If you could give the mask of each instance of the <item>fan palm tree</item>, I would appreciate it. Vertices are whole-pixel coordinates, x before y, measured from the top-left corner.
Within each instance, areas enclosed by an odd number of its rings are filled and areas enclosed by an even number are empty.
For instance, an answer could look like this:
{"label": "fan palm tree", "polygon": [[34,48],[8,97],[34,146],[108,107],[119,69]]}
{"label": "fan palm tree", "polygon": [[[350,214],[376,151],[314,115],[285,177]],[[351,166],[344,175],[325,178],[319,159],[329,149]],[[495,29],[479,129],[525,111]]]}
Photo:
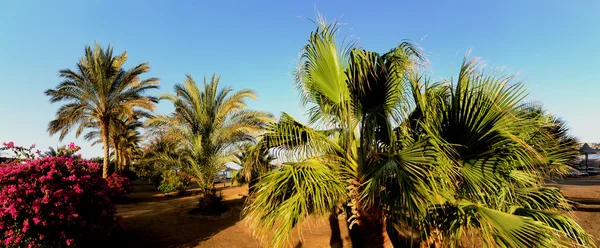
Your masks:
{"label": "fan palm tree", "polygon": [[219,89],[219,77],[213,75],[209,82],[205,79],[202,89],[192,77],[188,75],[184,83],[175,85],[175,94],[165,94],[160,97],[172,102],[175,107],[174,113],[170,115],[158,115],[148,121],[148,126],[155,131],[165,133],[173,140],[177,141],[179,147],[177,156],[163,156],[164,160],[182,165],[195,179],[206,193],[210,192],[218,169],[227,162],[233,160],[233,156],[236,152],[235,145],[244,142],[253,141],[255,137],[272,119],[272,114],[264,112],[246,109],[246,98],[256,99],[254,92],[247,89],[236,91],[228,87]]}
{"label": "fan palm tree", "polygon": [[566,122],[560,118],[545,112],[541,103],[525,103],[520,107],[522,114],[529,118],[536,118],[540,120],[539,125],[535,132],[529,133],[525,133],[524,139],[528,141],[538,152],[543,153],[549,162],[550,166],[546,165],[539,165],[546,176],[564,176],[575,166],[579,156],[579,142],[576,138],[569,134]]}
{"label": "fan palm tree", "polygon": [[114,56],[112,46],[104,49],[95,42],[94,49],[86,45],[84,55],[77,64],[77,70],[65,69],[61,70],[58,75],[65,79],[53,89],[46,90],[45,94],[50,97],[50,103],[67,102],[56,112],[56,118],[49,123],[48,132],[52,135],[60,132],[60,141],[74,128],[76,137],[86,130],[93,126],[91,122],[97,122],[100,130],[104,150],[103,177],[108,177],[109,155],[110,124],[113,119],[123,115],[128,116],[133,116],[137,109],[153,111],[157,98],[145,95],[146,90],[158,88],[158,78],[140,79],[141,74],[148,72],[150,68],[147,63],[141,63],[128,70],[121,68],[127,59],[127,52]]}
{"label": "fan palm tree", "polygon": [[338,25],[321,22],[304,48],[296,80],[303,103],[309,105],[309,124],[320,126],[320,131],[303,124],[284,114],[279,122],[269,126],[264,136],[267,147],[273,149],[278,157],[288,161],[287,165],[262,177],[244,211],[246,221],[258,235],[272,237],[271,246],[284,246],[291,230],[310,215],[326,216],[340,207],[346,211],[353,241],[357,246],[378,247],[391,247],[396,235],[405,233],[410,242],[427,246],[458,247],[469,237],[490,247],[546,247],[574,243],[593,246],[592,239],[571,219],[562,213],[570,208],[558,189],[543,186],[543,167],[561,166],[562,162],[549,158],[563,156],[565,152],[531,137],[549,124],[545,118],[532,116],[520,108],[525,93],[521,84],[511,84],[511,77],[495,73],[485,74],[477,60],[465,60],[457,79],[433,84],[418,72],[426,60],[412,43],[406,41],[383,55],[350,46],[339,49],[335,37]]}

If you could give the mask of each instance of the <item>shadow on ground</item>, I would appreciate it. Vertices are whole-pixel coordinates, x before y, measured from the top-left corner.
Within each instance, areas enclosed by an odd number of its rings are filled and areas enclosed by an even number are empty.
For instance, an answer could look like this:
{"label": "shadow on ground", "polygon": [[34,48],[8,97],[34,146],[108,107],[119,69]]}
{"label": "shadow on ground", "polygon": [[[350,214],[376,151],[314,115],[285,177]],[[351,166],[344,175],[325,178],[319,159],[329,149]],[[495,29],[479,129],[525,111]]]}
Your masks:
{"label": "shadow on ground", "polygon": [[111,247],[175,247],[180,248],[197,247],[201,242],[209,239],[224,230],[233,226],[240,221],[240,214],[245,199],[240,195],[232,199],[225,199],[224,203],[229,207],[229,211],[219,216],[197,216],[190,214],[190,210],[196,207],[198,203],[198,196],[172,197],[165,197],[158,193],[154,187],[148,186],[136,187],[136,192],[132,194],[132,199],[129,203],[118,205],[118,214],[123,217],[123,223],[128,229],[113,238]]}

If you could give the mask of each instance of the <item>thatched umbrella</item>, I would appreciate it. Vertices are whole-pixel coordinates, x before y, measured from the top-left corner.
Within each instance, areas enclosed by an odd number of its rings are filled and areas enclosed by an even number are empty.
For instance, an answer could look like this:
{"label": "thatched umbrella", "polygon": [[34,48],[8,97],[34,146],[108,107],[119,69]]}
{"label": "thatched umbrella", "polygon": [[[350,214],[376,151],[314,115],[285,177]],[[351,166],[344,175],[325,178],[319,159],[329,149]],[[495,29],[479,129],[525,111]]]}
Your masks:
{"label": "thatched umbrella", "polygon": [[588,155],[591,154],[596,154],[600,152],[600,150],[591,148],[586,142],[580,149],[580,154],[585,155],[585,160],[586,172],[588,169]]}

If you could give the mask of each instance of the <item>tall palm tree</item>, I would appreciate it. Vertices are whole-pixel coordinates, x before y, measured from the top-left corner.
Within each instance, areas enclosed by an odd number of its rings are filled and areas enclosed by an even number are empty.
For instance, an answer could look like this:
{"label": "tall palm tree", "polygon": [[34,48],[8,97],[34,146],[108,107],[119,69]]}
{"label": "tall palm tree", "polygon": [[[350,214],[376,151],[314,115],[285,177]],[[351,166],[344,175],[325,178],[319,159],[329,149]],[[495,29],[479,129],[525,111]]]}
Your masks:
{"label": "tall palm tree", "polygon": [[[148,113],[137,111],[138,113],[131,117],[123,116],[117,118],[113,118],[109,124],[109,129],[111,130],[109,138],[109,142],[113,149],[113,156],[115,159],[115,166],[114,171],[117,172],[121,171],[129,166],[134,157],[141,154],[140,144],[143,138],[139,130],[144,125],[138,119],[142,117],[149,117]],[[87,133],[84,138],[89,141],[95,140],[92,145],[102,143],[101,134],[98,122],[92,122],[90,127],[96,127],[96,129]]]}
{"label": "tall palm tree", "polygon": [[277,156],[289,161],[281,170],[273,171],[262,178],[244,211],[246,221],[257,234],[272,237],[272,247],[284,246],[291,230],[310,215],[327,215],[339,208],[346,210],[353,240],[358,246],[377,247],[391,247],[397,235],[406,234],[410,242],[427,246],[458,247],[467,238],[477,239],[485,245],[495,247],[546,247],[574,242],[583,245],[594,245],[590,237],[571,219],[562,213],[570,207],[557,189],[543,186],[543,167],[560,166],[562,162],[549,159],[551,150],[557,156],[569,151],[559,150],[536,140],[528,139],[548,124],[545,119],[529,115],[520,108],[525,93],[521,84],[511,84],[511,77],[498,74],[485,74],[477,60],[464,62],[457,79],[433,84],[418,71],[427,61],[413,44],[406,41],[383,55],[350,46],[339,49],[334,36],[339,26],[321,21],[304,48],[296,80],[304,104],[309,104],[309,124],[324,127],[318,130],[302,124],[285,114],[279,122],[271,125],[264,136],[268,147],[276,151]]}
{"label": "tall palm tree", "polygon": [[106,50],[95,43],[94,48],[86,45],[84,55],[77,64],[76,70],[64,69],[59,71],[59,76],[65,80],[57,85],[55,89],[46,89],[45,94],[50,97],[50,103],[67,102],[56,112],[56,118],[49,123],[48,132],[52,135],[60,132],[60,141],[64,138],[66,134],[76,127],[76,137],[92,126],[91,122],[97,122],[100,130],[104,150],[103,177],[108,177],[109,155],[110,121],[123,115],[128,116],[133,116],[137,109],[153,111],[157,98],[145,94],[147,90],[157,89],[159,80],[156,78],[140,79],[141,74],[148,72],[150,68],[147,63],[141,63],[128,70],[121,68],[127,59],[126,51],[119,55],[113,55],[113,49],[110,45]]}
{"label": "tall palm tree", "polygon": [[170,115],[159,115],[149,120],[148,125],[156,131],[169,134],[169,138],[177,141],[179,145],[178,156],[162,156],[165,160],[180,164],[193,175],[206,194],[212,189],[214,180],[219,168],[227,162],[233,160],[233,156],[236,152],[235,145],[242,142],[253,141],[255,137],[272,119],[272,114],[264,112],[246,109],[246,98],[257,99],[253,91],[246,89],[235,91],[231,88],[227,87],[219,89],[219,77],[213,75],[209,82],[205,79],[202,89],[191,76],[187,75],[184,83],[175,85],[175,94],[165,94],[160,97],[172,102],[175,107],[174,113]]}

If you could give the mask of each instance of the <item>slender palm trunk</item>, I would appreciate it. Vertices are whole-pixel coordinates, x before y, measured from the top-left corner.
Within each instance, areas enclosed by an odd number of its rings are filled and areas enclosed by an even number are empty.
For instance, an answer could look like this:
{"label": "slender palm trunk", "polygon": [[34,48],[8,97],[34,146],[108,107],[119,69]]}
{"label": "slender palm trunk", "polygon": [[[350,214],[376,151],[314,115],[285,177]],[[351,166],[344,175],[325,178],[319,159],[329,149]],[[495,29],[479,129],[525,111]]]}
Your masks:
{"label": "slender palm trunk", "polygon": [[109,134],[108,121],[104,120],[103,123],[100,123],[101,127],[101,131],[102,139],[104,147],[104,155],[103,168],[103,172],[102,174],[103,178],[107,178],[108,176],[108,171],[110,159],[109,152]]}
{"label": "slender palm trunk", "polygon": [[121,151],[121,159],[122,161],[121,172],[125,170],[129,167],[129,159],[128,159],[125,151]]}
{"label": "slender palm trunk", "polygon": [[125,153],[125,151],[121,150],[120,155],[121,159],[120,157],[121,162],[120,171],[121,173],[126,169],[127,165],[127,159]]}
{"label": "slender palm trunk", "polygon": [[113,173],[117,173],[119,172],[119,168],[121,163],[120,156],[119,147],[117,143],[115,142],[113,142],[113,148],[115,160],[115,164],[113,169],[114,169]]}

